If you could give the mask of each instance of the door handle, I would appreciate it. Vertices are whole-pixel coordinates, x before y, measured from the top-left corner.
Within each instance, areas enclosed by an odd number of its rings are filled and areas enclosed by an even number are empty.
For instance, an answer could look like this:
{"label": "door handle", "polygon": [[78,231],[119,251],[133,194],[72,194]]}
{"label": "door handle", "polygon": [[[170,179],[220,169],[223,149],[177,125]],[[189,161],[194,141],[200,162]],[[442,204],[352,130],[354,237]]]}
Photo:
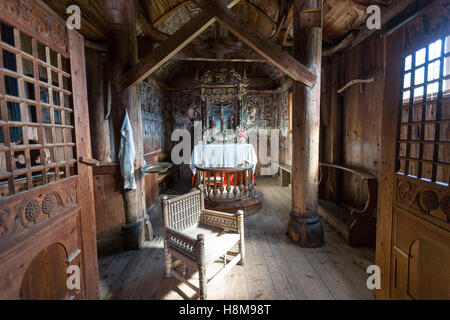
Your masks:
{"label": "door handle", "polygon": [[98,167],[100,166],[100,162],[98,160],[92,159],[85,159],[84,157],[80,157],[79,160],[80,163],[89,166],[94,167]]}

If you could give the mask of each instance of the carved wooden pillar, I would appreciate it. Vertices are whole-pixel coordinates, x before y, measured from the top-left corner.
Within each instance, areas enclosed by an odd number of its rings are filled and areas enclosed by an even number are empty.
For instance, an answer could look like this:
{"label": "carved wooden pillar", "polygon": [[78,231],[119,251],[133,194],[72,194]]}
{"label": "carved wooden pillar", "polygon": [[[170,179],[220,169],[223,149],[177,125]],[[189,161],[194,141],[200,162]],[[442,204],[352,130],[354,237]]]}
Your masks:
{"label": "carved wooden pillar", "polygon": [[290,239],[302,247],[310,248],[322,246],[324,242],[323,230],[318,213],[319,154],[320,117],[322,39],[322,0],[294,0],[294,57],[307,66],[311,71],[317,75],[317,82],[310,88],[299,82],[293,82],[294,91],[293,96],[293,162],[292,197],[292,212],[288,230]]}
{"label": "carved wooden pillar", "polygon": [[122,228],[124,240],[124,248],[128,250],[135,250],[139,248],[143,240],[143,222],[145,211],[145,189],[144,176],[141,170],[143,163],[143,150],[141,106],[139,86],[124,90],[120,84],[120,77],[138,62],[138,53],[136,33],[136,26],[134,8],[134,1],[124,0],[105,0],[105,11],[107,26],[109,61],[109,76],[111,88],[112,117],[115,147],[115,160],[119,151],[121,136],[120,132],[124,119],[126,109],[132,126],[136,152],[135,173],[137,189],[124,191],[123,195],[126,218],[126,225]]}

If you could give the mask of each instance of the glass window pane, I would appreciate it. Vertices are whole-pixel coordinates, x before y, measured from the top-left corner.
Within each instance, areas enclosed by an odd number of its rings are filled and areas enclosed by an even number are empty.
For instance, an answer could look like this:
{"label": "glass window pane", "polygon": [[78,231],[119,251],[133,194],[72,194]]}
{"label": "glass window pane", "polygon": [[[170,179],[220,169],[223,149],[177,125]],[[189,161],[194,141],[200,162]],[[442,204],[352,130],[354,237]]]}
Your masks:
{"label": "glass window pane", "polygon": [[50,104],[49,99],[49,92],[48,88],[42,87],[40,87],[41,102],[44,103]]}
{"label": "glass window pane", "polygon": [[57,110],[54,111],[54,116],[55,124],[61,125],[62,124],[61,111]]}
{"label": "glass window pane", "polygon": [[39,72],[39,80],[46,83],[48,82],[48,72],[46,68],[41,65],[40,64],[38,68]]}
{"label": "glass window pane", "polygon": [[414,90],[414,103],[415,103],[419,102],[423,100],[424,91],[424,87],[419,87]]}
{"label": "glass window pane", "polygon": [[411,92],[409,89],[407,92],[406,90],[403,94],[403,104],[409,104],[410,102]]}
{"label": "glass window pane", "polygon": [[446,97],[450,96],[450,79],[448,79],[443,81],[443,96]]}
{"label": "glass window pane", "polygon": [[58,68],[58,64],[57,53],[52,50],[50,50],[50,59],[51,65],[52,65],[57,68]]}
{"label": "glass window pane", "polygon": [[444,59],[444,77],[448,76],[449,74],[450,76],[450,56]]}
{"label": "glass window pane", "polygon": [[8,116],[8,121],[20,122],[21,120],[20,106],[18,103],[10,102],[8,100],[7,104]]}
{"label": "glass window pane", "polygon": [[57,106],[61,106],[60,99],[60,93],[56,91],[53,91],[53,104]]}
{"label": "glass window pane", "polygon": [[34,123],[38,123],[37,118],[36,107],[31,105],[28,106],[29,116],[30,122]]}
{"label": "glass window pane", "polygon": [[42,119],[43,123],[51,123],[51,119],[50,110],[51,109],[43,107],[41,108],[42,110]]}
{"label": "glass window pane", "polygon": [[441,56],[442,46],[442,40],[438,39],[440,40],[435,41],[434,43],[430,44],[429,49],[429,61],[431,61],[440,57]]}
{"label": "glass window pane", "polygon": [[405,89],[411,87],[411,73],[407,73],[406,75],[405,73],[404,82],[404,87]]}
{"label": "glass window pane", "polygon": [[445,46],[444,53],[446,54],[450,52],[450,35],[446,37]]}
{"label": "glass window pane", "polygon": [[58,74],[54,71],[51,72],[52,78],[52,82],[53,86],[59,87],[59,79]]}
{"label": "glass window pane", "polygon": [[412,55],[409,55],[409,56],[405,58],[405,71],[409,71],[412,67]]}
{"label": "glass window pane", "polygon": [[417,69],[415,72],[415,79],[414,84],[417,85],[424,83],[425,79],[425,67],[424,67]]}
{"label": "glass window pane", "polygon": [[30,77],[34,78],[34,70],[32,61],[28,60],[29,59],[22,58],[23,72],[24,75]]}
{"label": "glass window pane", "polygon": [[19,97],[18,79],[7,76],[5,76],[5,84],[6,94],[9,95],[17,97]]}
{"label": "glass window pane", "polygon": [[38,58],[43,61],[46,62],[47,58],[46,60],[46,53],[45,46],[41,43],[39,41],[38,46]]}
{"label": "glass window pane", "polygon": [[25,86],[25,93],[26,97],[25,98],[29,100],[34,100],[36,99],[35,94],[35,85],[26,81],[24,82]]}
{"label": "glass window pane", "polygon": [[428,81],[431,81],[439,79],[440,75],[440,67],[441,65],[440,60],[438,60],[428,65]]}
{"label": "glass window pane", "polygon": [[427,87],[427,99],[428,101],[432,100],[436,100],[438,98],[439,84],[438,82],[434,82],[436,83],[429,84]]}
{"label": "glass window pane", "polygon": [[416,67],[421,65],[425,63],[426,57],[426,49],[424,48],[416,52],[416,58],[415,65]]}
{"label": "glass window pane", "polygon": [[13,53],[9,51],[5,50],[3,50],[3,67],[14,72],[17,72],[17,64],[16,55]]}
{"label": "glass window pane", "polygon": [[31,37],[22,32],[20,33],[21,43],[21,50],[31,55],[32,55],[32,41]]}
{"label": "glass window pane", "polygon": [[1,36],[2,42],[6,43],[14,47],[15,46],[14,35],[14,31],[13,27],[12,27],[1,22],[0,21],[0,26]]}

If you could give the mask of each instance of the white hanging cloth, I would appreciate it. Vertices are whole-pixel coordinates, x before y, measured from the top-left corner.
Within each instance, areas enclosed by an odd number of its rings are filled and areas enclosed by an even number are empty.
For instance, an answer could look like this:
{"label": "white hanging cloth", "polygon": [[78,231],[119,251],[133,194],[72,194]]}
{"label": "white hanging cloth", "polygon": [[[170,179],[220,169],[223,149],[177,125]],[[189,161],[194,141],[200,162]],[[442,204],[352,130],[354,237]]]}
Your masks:
{"label": "white hanging cloth", "polygon": [[136,153],[135,148],[133,137],[133,132],[129,118],[127,110],[126,112],[124,122],[121,131],[121,140],[120,145],[119,158],[121,170],[122,175],[124,179],[124,190],[135,190],[137,189],[134,171],[134,162],[136,157]]}

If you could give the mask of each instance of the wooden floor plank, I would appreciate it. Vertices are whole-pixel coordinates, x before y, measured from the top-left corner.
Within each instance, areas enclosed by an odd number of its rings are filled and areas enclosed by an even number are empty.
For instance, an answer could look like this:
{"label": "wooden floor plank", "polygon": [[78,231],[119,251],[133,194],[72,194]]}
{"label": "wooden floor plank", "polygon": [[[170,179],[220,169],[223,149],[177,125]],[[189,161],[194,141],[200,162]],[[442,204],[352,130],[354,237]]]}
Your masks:
{"label": "wooden floor plank", "polygon": [[[215,284],[209,291],[209,299],[252,300],[275,299],[287,300],[298,299],[373,299],[373,295],[366,287],[367,275],[364,270],[373,263],[374,248],[352,248],[328,225],[324,223],[325,237],[325,246],[319,249],[303,249],[290,242],[286,234],[291,206],[291,189],[279,186],[279,180],[271,178],[257,179],[258,187],[264,194],[264,206],[261,211],[245,220],[246,242],[246,266],[235,266],[229,274]],[[161,208],[155,207],[150,216],[156,237],[153,241],[146,243],[144,249],[138,252],[129,252],[99,257],[100,285],[100,299],[149,299],[153,300],[168,299],[178,300],[194,297],[194,290],[174,278],[165,278],[164,253],[161,231]],[[198,286],[198,273],[188,269],[188,276],[191,283]],[[218,262],[208,270],[208,277],[224,264]]]}

